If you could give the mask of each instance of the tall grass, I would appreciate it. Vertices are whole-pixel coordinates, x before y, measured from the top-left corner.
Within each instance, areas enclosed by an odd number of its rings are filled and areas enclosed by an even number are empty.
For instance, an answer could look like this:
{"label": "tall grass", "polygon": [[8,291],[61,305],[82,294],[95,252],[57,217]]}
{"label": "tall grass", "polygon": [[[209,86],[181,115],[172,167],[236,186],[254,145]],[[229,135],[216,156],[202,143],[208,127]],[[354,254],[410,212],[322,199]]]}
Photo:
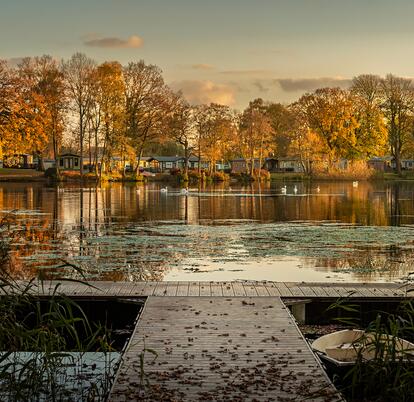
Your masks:
{"label": "tall grass", "polygon": [[371,168],[367,165],[366,161],[351,161],[346,168],[342,168],[334,166],[330,166],[328,167],[324,165],[315,163],[313,169],[312,177],[316,179],[325,180],[365,180],[373,178],[375,175],[375,170]]}
{"label": "tall grass", "polygon": [[[12,215],[8,215],[0,221],[0,400],[9,401],[27,401],[32,400],[57,401],[78,399],[83,400],[105,400],[109,390],[108,376],[91,375],[97,364],[91,362],[91,353],[100,352],[98,365],[104,365],[104,371],[110,374],[112,361],[110,354],[113,350],[111,344],[110,333],[105,325],[91,323],[81,307],[74,301],[59,292],[60,284],[56,285],[48,299],[41,299],[37,295],[43,283],[34,279],[28,282],[16,282],[8,273],[7,266],[10,262],[10,243],[17,236],[13,229]],[[71,391],[67,385],[70,381],[79,388]],[[89,378],[85,381],[86,371],[89,366]],[[73,264],[67,264],[77,269]]]}
{"label": "tall grass", "polygon": [[[401,303],[399,307],[395,313],[377,312],[375,319],[369,323],[365,330],[366,335],[357,341],[355,348],[357,352],[356,364],[350,368],[339,382],[340,391],[344,393],[347,400],[353,402],[371,401],[384,402],[392,402],[399,401],[403,402],[414,401],[414,349],[401,349],[400,339],[404,339],[414,343],[414,306],[412,301],[406,301]],[[329,307],[338,309],[343,311],[343,316],[337,320],[353,327],[359,327],[359,312],[355,305],[351,306],[342,300]],[[365,348],[359,348],[360,344],[365,344]]]}

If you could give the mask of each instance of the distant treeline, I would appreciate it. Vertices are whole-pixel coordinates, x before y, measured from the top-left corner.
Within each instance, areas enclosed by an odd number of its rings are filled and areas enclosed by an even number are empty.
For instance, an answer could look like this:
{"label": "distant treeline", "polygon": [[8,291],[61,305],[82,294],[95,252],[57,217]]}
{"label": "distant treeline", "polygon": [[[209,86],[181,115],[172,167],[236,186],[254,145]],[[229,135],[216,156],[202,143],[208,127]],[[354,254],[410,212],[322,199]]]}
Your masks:
{"label": "distant treeline", "polygon": [[[312,164],[303,163],[306,170],[319,164],[328,169],[340,159],[365,160],[371,156],[392,155],[400,172],[400,159],[412,153],[414,140],[414,90],[411,80],[391,75],[382,78],[372,75],[362,75],[355,78],[350,89],[322,88],[304,95],[297,101],[289,105],[258,99],[252,100],[244,111],[240,112],[224,105],[214,104],[190,105],[180,92],[175,92],[166,85],[159,67],[141,62],[132,62],[125,66],[113,61],[100,64],[80,53],[76,53],[68,61],[58,62],[49,56],[26,58],[15,68],[11,68],[5,60],[0,61],[0,159],[26,153],[55,158],[63,149],[76,151],[83,157],[91,159],[99,176],[113,155],[137,162],[133,168],[138,172],[139,158],[148,151],[152,153],[181,153],[186,159],[192,154],[209,162],[210,169],[215,169],[216,162],[241,157],[249,161],[259,158],[259,165],[269,155],[294,156],[303,161],[313,160]],[[254,163],[246,163],[248,173],[254,175]]]}

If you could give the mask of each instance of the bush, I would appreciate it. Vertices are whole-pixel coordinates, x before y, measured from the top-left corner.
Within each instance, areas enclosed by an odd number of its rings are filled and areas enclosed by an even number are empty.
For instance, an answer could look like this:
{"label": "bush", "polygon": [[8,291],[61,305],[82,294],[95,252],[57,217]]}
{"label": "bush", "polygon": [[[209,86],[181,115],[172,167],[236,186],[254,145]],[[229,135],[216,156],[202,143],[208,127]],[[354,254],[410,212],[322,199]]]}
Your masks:
{"label": "bush", "polygon": [[176,176],[180,174],[181,172],[182,171],[178,168],[173,168],[171,169],[170,170],[170,174],[174,176]]}
{"label": "bush", "polygon": [[233,173],[232,176],[234,178],[238,181],[243,183],[250,182],[254,181],[256,179],[249,174],[242,172],[244,173]]}
{"label": "bush", "polygon": [[189,169],[188,176],[189,181],[196,182],[200,181],[202,177],[202,173],[200,173],[196,170],[190,170]]}
{"label": "bush", "polygon": [[364,180],[372,178],[375,176],[375,170],[369,167],[366,161],[359,160],[361,161],[351,161],[346,168],[342,169],[338,167],[333,166],[329,167],[320,163],[318,164],[315,163],[313,167],[313,177],[320,179],[331,179]]}
{"label": "bush", "polygon": [[220,171],[218,172],[213,172],[210,176],[209,174],[210,179],[214,182],[223,182],[229,180],[229,175],[228,175],[225,173]]}
{"label": "bush", "polygon": [[261,181],[265,181],[270,180],[270,173],[268,170],[264,169],[254,169],[254,176],[260,180]]}
{"label": "bush", "polygon": [[179,182],[188,182],[188,175],[184,174],[186,173],[179,172],[179,173],[175,175],[178,179]]}

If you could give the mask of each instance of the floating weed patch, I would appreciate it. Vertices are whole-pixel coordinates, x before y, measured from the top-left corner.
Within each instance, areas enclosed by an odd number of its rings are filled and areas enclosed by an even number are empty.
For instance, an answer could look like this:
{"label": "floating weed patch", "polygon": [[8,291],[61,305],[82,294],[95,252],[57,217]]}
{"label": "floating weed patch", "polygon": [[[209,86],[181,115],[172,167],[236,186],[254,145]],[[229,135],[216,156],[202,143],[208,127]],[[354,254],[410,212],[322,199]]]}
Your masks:
{"label": "floating weed patch", "polygon": [[[120,222],[102,223],[89,230],[85,226],[80,233],[79,227],[71,225],[61,225],[59,232],[59,241],[53,236],[43,238],[41,242],[32,243],[29,238],[24,242],[20,239],[11,245],[23,264],[36,268],[48,268],[51,274],[58,259],[70,259],[82,265],[87,279],[103,279],[109,274],[125,275],[127,271],[130,278],[140,278],[143,270],[155,272],[151,279],[162,279],[162,273],[172,267],[191,268],[194,262],[198,262],[201,267],[207,266],[210,261],[223,263],[223,269],[228,262],[253,265],[268,263],[276,264],[278,260],[288,256],[305,258],[307,266],[327,266],[341,272],[347,272],[359,274],[371,273],[396,272],[414,261],[414,226],[392,227],[373,227],[325,222],[263,223],[250,220],[233,219],[228,221],[212,221],[203,225],[191,225],[178,221],[154,221],[146,223]],[[381,257],[374,266],[365,264],[367,253],[376,258]]]}

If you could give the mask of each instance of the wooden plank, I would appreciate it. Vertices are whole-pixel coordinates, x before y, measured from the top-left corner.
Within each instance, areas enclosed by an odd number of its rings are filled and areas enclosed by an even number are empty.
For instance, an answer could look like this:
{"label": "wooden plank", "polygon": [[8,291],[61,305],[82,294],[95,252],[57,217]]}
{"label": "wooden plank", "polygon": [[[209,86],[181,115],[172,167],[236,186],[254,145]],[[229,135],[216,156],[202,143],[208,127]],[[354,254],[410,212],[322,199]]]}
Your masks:
{"label": "wooden plank", "polygon": [[145,295],[145,291],[146,283],[144,282],[134,282],[130,292],[130,296],[143,296]]}
{"label": "wooden plank", "polygon": [[235,296],[246,296],[246,292],[244,287],[241,282],[233,282],[232,285],[234,292]]}
{"label": "wooden plank", "polygon": [[[142,400],[160,401],[166,398],[185,402],[201,400],[235,400],[252,401],[285,400],[340,401],[341,399],[298,329],[291,315],[278,297],[149,297],[125,353],[109,397],[109,401]],[[140,366],[140,357],[144,348],[156,350],[159,357],[155,360],[145,354],[144,371],[150,385],[143,390],[138,386],[137,371]],[[326,390],[326,395],[320,394],[322,389]]]}
{"label": "wooden plank", "polygon": [[281,294],[279,290],[273,282],[266,282],[265,286],[270,296],[281,296]]}
{"label": "wooden plank", "polygon": [[316,295],[312,287],[310,287],[306,286],[302,285],[297,286],[299,287],[305,297],[315,297]]}
{"label": "wooden plank", "polygon": [[167,288],[168,284],[165,282],[158,282],[158,283],[153,292],[153,295],[156,296],[165,296],[167,293]]}
{"label": "wooden plank", "polygon": [[219,282],[211,282],[210,284],[211,296],[223,296],[223,292],[221,283]]}
{"label": "wooden plank", "polygon": [[312,289],[316,296],[317,297],[327,297],[328,295],[325,291],[323,287],[321,286],[312,286]]}
{"label": "wooden plank", "polygon": [[326,284],[327,285],[323,286],[323,290],[326,292],[329,297],[337,298],[341,296],[333,287]]}
{"label": "wooden plank", "polygon": [[198,282],[190,282],[189,286],[188,295],[191,296],[200,296],[200,283]]}
{"label": "wooden plank", "polygon": [[234,291],[231,282],[223,282],[222,285],[223,296],[234,296]]}
{"label": "wooden plank", "polygon": [[200,296],[211,296],[211,291],[210,282],[200,282]]}
{"label": "wooden plank", "polygon": [[244,288],[245,292],[247,296],[257,296],[258,294],[257,290],[256,289],[256,284],[255,282],[247,281],[243,281],[242,284]]}
{"label": "wooden plank", "polygon": [[177,292],[178,284],[178,282],[176,282],[170,281],[172,282],[167,282],[167,286],[165,295],[168,296],[176,296]]}
{"label": "wooden plank", "polygon": [[153,295],[158,283],[159,282],[152,282],[148,281],[145,289],[146,296],[151,296]]}
{"label": "wooden plank", "polygon": [[259,282],[257,283],[256,283],[255,287],[258,296],[269,296],[269,293],[266,286],[265,286],[263,282]]}
{"label": "wooden plank", "polygon": [[294,295],[292,293],[286,285],[286,283],[282,282],[275,282],[275,284],[281,294],[282,297],[289,297]]}
{"label": "wooden plank", "polygon": [[300,287],[294,286],[290,287],[289,288],[289,289],[292,293],[293,296],[298,297],[305,297],[305,295]]}
{"label": "wooden plank", "polygon": [[189,282],[179,282],[177,286],[177,291],[176,295],[179,296],[188,296],[189,288]]}

